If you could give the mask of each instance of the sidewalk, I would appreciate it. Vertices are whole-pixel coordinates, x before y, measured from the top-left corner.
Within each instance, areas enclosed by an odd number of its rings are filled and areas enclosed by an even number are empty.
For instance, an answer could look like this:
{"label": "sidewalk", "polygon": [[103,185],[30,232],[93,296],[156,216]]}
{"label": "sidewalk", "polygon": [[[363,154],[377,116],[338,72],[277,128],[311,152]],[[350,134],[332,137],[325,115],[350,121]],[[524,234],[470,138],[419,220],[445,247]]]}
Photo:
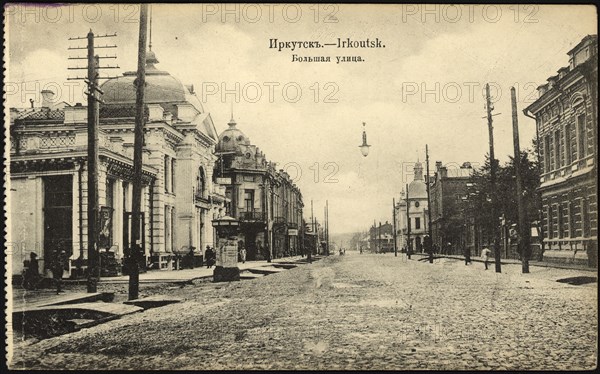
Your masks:
{"label": "sidewalk", "polygon": [[[592,272],[597,273],[598,269],[590,267],[575,264],[546,262],[542,261],[538,261],[530,260],[528,265],[533,266],[555,268],[562,269],[579,270]],[[434,254],[434,259],[439,258],[446,258],[459,260],[464,262],[464,256],[460,255],[450,255]],[[501,265],[521,265],[521,261],[517,259],[501,259]],[[427,259],[429,255],[421,253],[416,253],[411,256],[421,256],[420,260]],[[471,262],[485,262],[478,256],[471,256]],[[495,262],[493,257],[489,259],[488,263],[493,265]]]}
{"label": "sidewalk", "polygon": [[[209,268],[205,266],[192,269],[174,270],[152,270],[139,275],[139,283],[173,283],[188,282],[193,280],[212,277],[215,267]],[[253,268],[270,266],[274,264],[285,262],[294,262],[304,259],[300,256],[296,256],[272,260],[271,264],[265,260],[259,261],[246,261],[246,263],[237,263],[241,272]],[[129,283],[129,275],[122,275],[114,277],[104,277],[100,278],[99,284]]]}
{"label": "sidewalk", "polygon": [[[22,314],[27,311],[40,310],[47,308],[54,310],[80,308],[94,309],[103,308],[105,303],[94,303],[98,301],[112,301],[114,293],[109,292],[87,293],[80,291],[69,290],[66,286],[64,293],[57,295],[54,289],[25,290],[19,287],[12,287],[12,312]],[[205,266],[192,269],[178,270],[152,270],[140,275],[140,284],[157,283],[187,283],[195,279],[212,278],[215,267],[207,268]],[[294,256],[274,260],[270,263],[266,261],[250,261],[238,264],[240,271],[244,272],[250,269],[258,269],[280,264],[302,264],[307,262],[306,257]],[[113,277],[101,277],[98,284],[127,284],[130,276],[124,275]],[[271,272],[285,271],[278,267]],[[70,282],[64,279],[63,284],[67,286]],[[313,262],[321,258],[317,256]],[[80,281],[72,281],[73,284]],[[118,311],[112,314],[122,313]]]}

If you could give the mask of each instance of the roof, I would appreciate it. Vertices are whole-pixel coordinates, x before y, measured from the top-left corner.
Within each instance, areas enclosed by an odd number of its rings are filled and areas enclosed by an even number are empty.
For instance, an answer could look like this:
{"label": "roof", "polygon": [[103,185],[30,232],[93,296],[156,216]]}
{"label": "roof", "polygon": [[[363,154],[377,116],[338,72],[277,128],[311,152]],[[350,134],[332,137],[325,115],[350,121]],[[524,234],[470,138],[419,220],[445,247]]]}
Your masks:
{"label": "roof", "polygon": [[50,110],[46,108],[41,108],[39,109],[35,109],[30,112],[19,117],[18,120],[52,120],[63,121],[65,116],[63,110],[61,109],[54,110]]}
{"label": "roof", "polygon": [[[202,105],[196,96],[191,92],[189,88],[165,71],[158,70],[153,64],[158,62],[153,51],[149,51],[146,58],[145,95],[144,100],[146,104],[161,104],[165,109],[176,113],[173,109],[173,104],[182,103],[191,103],[200,113],[204,112]],[[136,71],[124,72],[122,76],[110,79],[104,82],[101,86],[103,93],[102,98],[107,105],[124,104],[135,105],[136,101],[136,87],[134,82],[137,77]]]}
{"label": "roof", "polygon": [[411,199],[426,198],[427,196],[426,184],[421,180],[414,180],[409,184],[408,191],[408,198]]}
{"label": "roof", "polygon": [[227,152],[231,151],[240,152],[247,146],[251,145],[249,138],[240,130],[236,127],[237,125],[233,117],[228,124],[229,128],[223,131],[219,136],[219,140],[215,150],[218,152]]}

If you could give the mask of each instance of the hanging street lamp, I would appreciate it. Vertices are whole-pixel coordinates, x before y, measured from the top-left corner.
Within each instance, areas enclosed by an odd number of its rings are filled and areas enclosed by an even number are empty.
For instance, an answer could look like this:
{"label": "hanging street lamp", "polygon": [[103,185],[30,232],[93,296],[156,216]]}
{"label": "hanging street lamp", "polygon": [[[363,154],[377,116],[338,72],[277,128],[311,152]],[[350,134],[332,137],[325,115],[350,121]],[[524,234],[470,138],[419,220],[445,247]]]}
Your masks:
{"label": "hanging street lamp", "polygon": [[365,158],[368,154],[370,145],[367,144],[367,136],[365,128],[366,124],[367,123],[363,122],[363,126],[362,143],[363,144],[358,147],[362,150],[361,151],[362,154]]}

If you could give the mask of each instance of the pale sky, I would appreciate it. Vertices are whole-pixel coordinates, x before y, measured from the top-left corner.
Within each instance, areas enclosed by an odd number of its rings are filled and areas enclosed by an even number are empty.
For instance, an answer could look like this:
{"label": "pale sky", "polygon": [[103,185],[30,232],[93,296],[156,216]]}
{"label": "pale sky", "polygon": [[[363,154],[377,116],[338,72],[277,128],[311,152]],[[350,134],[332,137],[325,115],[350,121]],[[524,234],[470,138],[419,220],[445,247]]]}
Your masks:
{"label": "pale sky", "polygon": [[[167,71],[187,85],[192,83],[206,111],[210,112],[219,133],[226,128],[237,83],[240,101],[234,103],[234,115],[240,129],[265,152],[269,159],[286,168],[303,192],[306,218],[310,216],[310,201],[314,200],[315,214],[321,220],[326,199],[329,203],[331,233],[365,230],[375,220],[384,222],[392,219],[392,200],[412,178],[412,163],[425,160],[425,144],[429,145],[431,173],[437,160],[454,166],[467,161],[480,165],[489,149],[482,90],[489,81],[495,102],[494,129],[496,156],[503,163],[512,152],[510,86],[517,87],[521,148],[528,147],[535,134],[534,121],[522,115],[522,110],[537,98],[536,87],[569,63],[566,53],[586,35],[597,33],[596,9],[592,6],[545,6],[421,5],[217,5],[175,5],[157,4],[152,6],[152,48],[159,60],[158,69]],[[111,76],[136,69],[139,8],[133,5],[85,5],[46,7],[15,5],[8,8],[8,78],[5,84],[9,106],[28,107],[30,97],[40,102],[37,92],[44,88],[60,89],[61,100],[86,103],[82,93],[83,84],[80,80],[70,96],[66,78],[85,74],[84,70],[67,70],[67,66],[84,66],[85,60],[67,60],[67,56],[85,56],[85,50],[67,51],[68,46],[85,46],[85,40],[69,41],[68,37],[85,36],[90,28],[97,34],[118,33],[116,38],[97,39],[97,45],[116,44],[119,48],[98,50],[100,55],[117,54],[118,60],[104,60],[122,68],[104,71]],[[272,38],[282,41],[316,41],[337,44],[337,38],[354,40],[379,39],[386,48],[370,49],[339,49],[333,46],[317,49],[281,50],[268,48]],[[293,56],[330,56],[331,63],[291,62]],[[366,122],[370,154],[365,158],[360,153],[362,122]],[[336,62],[336,56],[361,56],[362,62]]]}

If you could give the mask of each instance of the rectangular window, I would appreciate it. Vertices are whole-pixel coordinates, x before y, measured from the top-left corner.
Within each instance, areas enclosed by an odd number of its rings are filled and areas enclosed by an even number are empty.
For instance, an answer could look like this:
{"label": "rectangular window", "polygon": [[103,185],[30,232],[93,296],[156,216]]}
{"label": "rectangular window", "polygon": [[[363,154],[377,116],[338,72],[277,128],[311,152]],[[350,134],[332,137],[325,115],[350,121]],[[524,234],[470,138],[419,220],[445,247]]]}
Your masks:
{"label": "rectangular window", "polygon": [[163,174],[164,180],[163,179],[164,184],[164,188],[165,192],[169,192],[170,183],[169,182],[169,174],[170,176],[169,170],[170,164],[169,157],[165,155],[164,160],[164,176]]}
{"label": "rectangular window", "polygon": [[561,148],[560,143],[560,132],[561,131],[557,130],[554,133],[554,153],[555,165],[555,169],[559,169],[562,165],[561,155],[560,152]]}
{"label": "rectangular window", "polygon": [[171,224],[170,219],[171,221],[171,216],[169,206],[165,205],[164,210],[164,229],[165,247],[165,251],[167,252],[171,252]]}
{"label": "rectangular window", "polygon": [[579,114],[577,117],[577,128],[578,150],[578,159],[583,159],[586,155],[586,133],[585,114]]}
{"label": "rectangular window", "polygon": [[415,217],[415,229],[420,229],[421,225],[420,226],[421,221],[420,223],[420,217]]}
{"label": "rectangular window", "polygon": [[573,202],[569,200],[568,205],[568,216],[569,224],[568,222],[569,230],[569,237],[574,239],[575,235],[575,224],[574,211]]}
{"label": "rectangular window", "polygon": [[557,228],[558,238],[562,238],[563,236],[563,229],[562,210],[562,204],[558,203],[556,207],[557,213]]}
{"label": "rectangular window", "polygon": [[175,192],[175,177],[176,163],[176,159],[172,158],[171,161],[171,184],[170,189],[171,187],[171,192]]}
{"label": "rectangular window", "polygon": [[553,234],[552,215],[552,208],[550,204],[548,204],[547,208],[546,221],[547,229],[546,231],[549,239],[551,239],[553,238]]}
{"label": "rectangular window", "polygon": [[170,226],[171,236],[171,248],[174,249],[175,249],[175,228],[174,230],[176,218],[175,213],[175,207],[171,207],[170,212],[171,210],[171,217],[170,221],[171,227]]}
{"label": "rectangular window", "polygon": [[544,140],[544,148],[543,152],[544,162],[544,172],[547,173],[551,171],[551,164],[550,143],[550,136],[546,136]]}
{"label": "rectangular window", "polygon": [[565,129],[564,142],[565,140],[565,163],[567,166],[571,164],[572,160],[571,136],[571,126],[570,124],[566,124]]}
{"label": "rectangular window", "polygon": [[583,234],[582,232],[583,237],[589,237],[590,235],[590,225],[589,208],[589,204],[588,199],[583,198],[581,206],[582,206],[582,224]]}
{"label": "rectangular window", "polygon": [[253,212],[254,210],[254,190],[250,190],[246,189],[244,197],[245,207],[246,212]]}

